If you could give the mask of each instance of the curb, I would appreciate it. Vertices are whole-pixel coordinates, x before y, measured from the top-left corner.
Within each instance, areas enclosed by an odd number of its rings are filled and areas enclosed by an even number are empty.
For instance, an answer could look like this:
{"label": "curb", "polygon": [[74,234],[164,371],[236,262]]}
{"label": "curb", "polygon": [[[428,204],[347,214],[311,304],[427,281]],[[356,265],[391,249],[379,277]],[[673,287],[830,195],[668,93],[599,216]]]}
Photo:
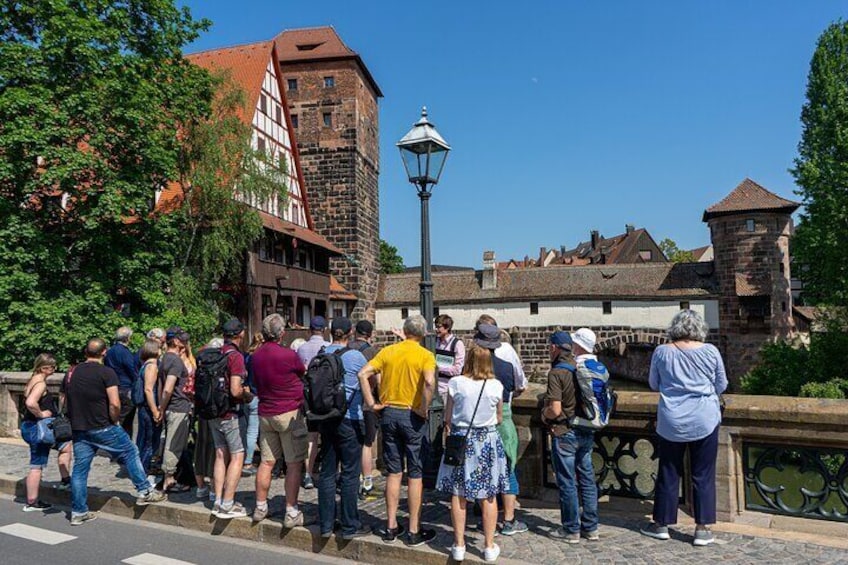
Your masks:
{"label": "curb", "polygon": [[[258,524],[253,524],[250,518],[238,518],[227,521],[213,518],[207,509],[202,510],[168,502],[140,507],[135,506],[135,498],[127,493],[106,492],[89,488],[88,502],[91,509],[116,516],[174,526],[215,535],[220,535],[277,546],[282,546],[326,556],[339,557],[365,563],[385,565],[408,565],[412,563],[427,565],[442,565],[452,562],[446,548],[443,552],[424,546],[410,549],[401,543],[386,544],[376,538],[372,540],[362,539],[343,541],[340,537],[322,538],[317,526],[300,527],[289,530],[283,528],[280,522],[266,520]],[[0,473],[0,493],[13,496],[25,496],[24,480]],[[66,507],[70,507],[70,493],[47,488],[43,484],[40,498],[46,502]],[[481,559],[469,553],[465,562],[484,563]],[[500,559],[500,563],[508,563],[512,560]]]}

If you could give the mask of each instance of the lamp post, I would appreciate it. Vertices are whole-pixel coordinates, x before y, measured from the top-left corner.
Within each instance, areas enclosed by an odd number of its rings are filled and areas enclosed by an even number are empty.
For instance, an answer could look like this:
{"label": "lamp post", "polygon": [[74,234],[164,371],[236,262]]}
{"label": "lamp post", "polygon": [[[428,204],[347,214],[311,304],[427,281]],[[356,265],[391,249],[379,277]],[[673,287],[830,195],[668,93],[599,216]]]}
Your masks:
{"label": "lamp post", "polygon": [[436,339],[433,330],[434,309],[431,270],[429,222],[429,201],[433,187],[438,183],[450,147],[428,119],[427,108],[423,107],[420,119],[412,128],[397,144],[399,148],[409,181],[417,187],[421,205],[421,271],[420,294],[420,311],[426,321],[427,332],[424,343],[425,347],[431,351],[435,351]]}

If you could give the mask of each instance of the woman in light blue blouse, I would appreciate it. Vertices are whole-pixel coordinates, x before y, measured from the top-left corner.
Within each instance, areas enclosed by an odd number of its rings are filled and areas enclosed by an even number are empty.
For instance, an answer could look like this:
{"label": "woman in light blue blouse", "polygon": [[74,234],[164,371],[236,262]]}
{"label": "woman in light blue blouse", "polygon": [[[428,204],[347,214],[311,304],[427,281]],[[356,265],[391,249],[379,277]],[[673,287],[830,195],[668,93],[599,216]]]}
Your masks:
{"label": "woman in light blue blouse", "polygon": [[668,525],[677,523],[679,481],[682,476],[686,449],[690,452],[696,527],[693,545],[704,546],[714,543],[714,538],[708,526],[716,521],[715,480],[719,427],[721,421],[720,396],[728,386],[724,365],[716,346],[705,343],[709,328],[697,311],[681,310],[672,320],[667,334],[672,343],[660,346],[653,353],[649,377],[650,388],[660,393],[657,417],[659,467],[656,483],[653,522],[640,530],[643,534],[661,540],[669,539]]}

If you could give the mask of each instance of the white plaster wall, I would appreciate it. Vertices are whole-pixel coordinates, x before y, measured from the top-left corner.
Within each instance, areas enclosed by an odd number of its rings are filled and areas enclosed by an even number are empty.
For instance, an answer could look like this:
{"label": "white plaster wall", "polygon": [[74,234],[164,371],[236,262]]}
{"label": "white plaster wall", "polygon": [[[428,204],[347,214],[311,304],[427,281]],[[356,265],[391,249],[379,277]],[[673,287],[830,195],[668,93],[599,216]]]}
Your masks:
{"label": "white plaster wall", "polygon": [[[501,327],[506,328],[514,326],[525,327],[558,325],[565,326],[625,326],[663,328],[667,327],[672,318],[680,309],[680,301],[612,301],[612,314],[603,314],[602,301],[575,300],[539,302],[538,314],[530,315],[530,302],[521,302],[501,304],[457,305],[439,305],[439,314],[449,314],[454,320],[454,327],[459,330],[472,329],[479,315],[485,313],[493,316]],[[711,329],[719,329],[718,300],[690,300],[690,308],[702,314]],[[401,308],[377,308],[375,329],[384,330],[402,327]],[[419,307],[409,307],[409,314],[419,314]]]}

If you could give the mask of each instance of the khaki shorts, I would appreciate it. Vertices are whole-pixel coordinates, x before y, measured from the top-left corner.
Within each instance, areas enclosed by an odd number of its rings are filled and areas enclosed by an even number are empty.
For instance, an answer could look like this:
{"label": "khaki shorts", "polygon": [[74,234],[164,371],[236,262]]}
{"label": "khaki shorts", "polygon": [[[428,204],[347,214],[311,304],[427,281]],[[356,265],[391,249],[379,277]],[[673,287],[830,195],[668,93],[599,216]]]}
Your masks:
{"label": "khaki shorts", "polygon": [[275,461],[285,457],[285,463],[294,463],[304,461],[308,454],[308,433],[304,416],[299,409],[276,416],[259,418],[260,430],[259,442],[262,461]]}

